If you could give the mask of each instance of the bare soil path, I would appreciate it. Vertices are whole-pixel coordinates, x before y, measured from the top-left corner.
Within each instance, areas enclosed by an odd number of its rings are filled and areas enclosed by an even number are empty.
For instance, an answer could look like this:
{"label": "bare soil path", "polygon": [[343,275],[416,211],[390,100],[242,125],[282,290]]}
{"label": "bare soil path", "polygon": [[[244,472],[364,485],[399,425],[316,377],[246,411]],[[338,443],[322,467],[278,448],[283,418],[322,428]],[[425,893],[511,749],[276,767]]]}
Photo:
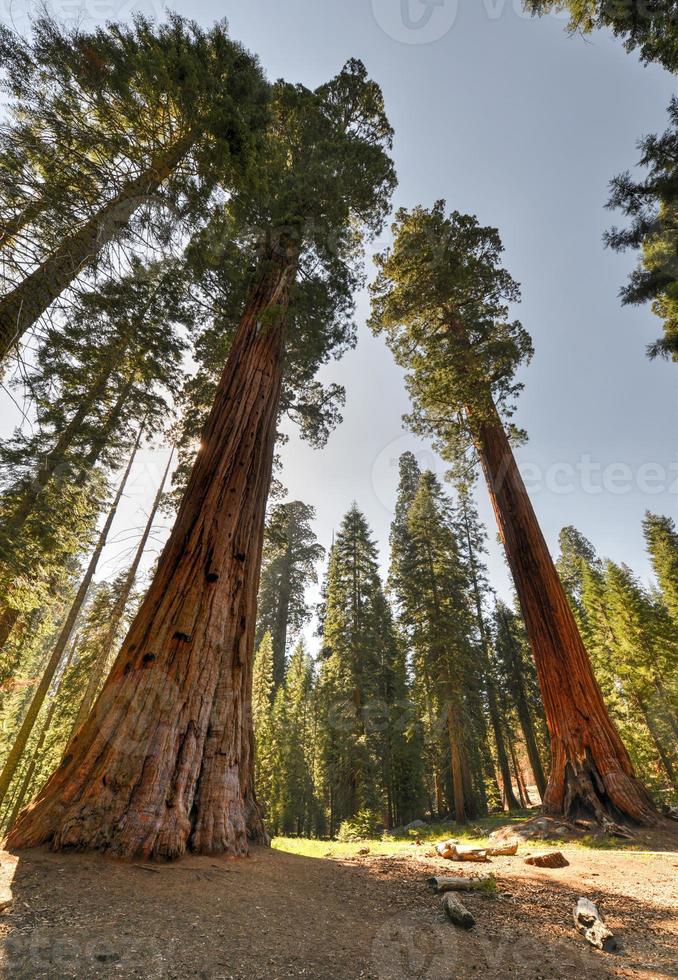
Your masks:
{"label": "bare soil path", "polygon": [[[322,860],[258,848],[244,861],[189,857],[174,864],[121,864],[94,854],[55,854],[43,849],[16,854],[0,851],[1,896],[11,902],[0,916],[1,976],[16,978],[125,977],[162,978],[310,978],[314,980],[390,980],[467,978],[539,980],[619,977],[644,979],[678,977],[678,835],[667,831],[661,841],[650,841],[648,852],[562,848],[570,863],[565,869],[549,870],[524,865],[524,856],[546,849],[530,842],[516,857],[494,858],[491,865],[465,866],[430,857],[430,846],[413,847],[411,856]],[[476,929],[463,933],[443,919],[441,898],[429,893],[425,879],[435,873],[474,875],[489,870],[497,877],[499,896],[463,895],[463,901],[477,918]],[[574,931],[571,910],[579,895],[595,901],[624,946],[620,955],[592,951]]]}

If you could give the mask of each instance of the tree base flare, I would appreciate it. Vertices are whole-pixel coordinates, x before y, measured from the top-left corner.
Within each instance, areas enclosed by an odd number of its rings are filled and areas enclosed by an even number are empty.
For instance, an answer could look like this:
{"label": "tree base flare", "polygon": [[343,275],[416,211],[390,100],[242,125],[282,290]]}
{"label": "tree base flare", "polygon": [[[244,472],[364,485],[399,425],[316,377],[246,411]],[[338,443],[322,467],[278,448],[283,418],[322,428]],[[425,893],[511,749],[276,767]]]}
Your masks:
{"label": "tree base flare", "polygon": [[543,813],[560,817],[572,822],[582,818],[591,819],[603,828],[615,822],[631,821],[641,825],[652,825],[657,822],[657,813],[651,800],[643,785],[632,772],[626,772],[619,766],[612,767],[602,776],[586,749],[582,758],[559,763],[559,757],[562,753],[555,752],[553,767],[543,802]]}

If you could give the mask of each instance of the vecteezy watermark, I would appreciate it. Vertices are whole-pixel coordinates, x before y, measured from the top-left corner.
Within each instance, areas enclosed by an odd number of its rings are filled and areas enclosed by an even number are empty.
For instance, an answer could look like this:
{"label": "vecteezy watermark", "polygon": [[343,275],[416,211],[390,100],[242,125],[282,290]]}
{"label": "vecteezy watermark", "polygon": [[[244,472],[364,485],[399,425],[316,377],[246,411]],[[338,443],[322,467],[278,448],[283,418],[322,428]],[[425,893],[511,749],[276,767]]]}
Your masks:
{"label": "vecteezy watermark", "polygon": [[138,929],[134,935],[116,935],[113,927],[101,935],[86,926],[76,932],[54,926],[31,929],[18,929],[0,943],[0,967],[4,976],[45,976],[64,977],[110,975],[109,971],[129,976],[144,976],[152,980],[168,976],[174,954],[172,948],[175,942],[171,937],[152,935],[143,929]]}
{"label": "vecteezy watermark", "polygon": [[372,942],[371,957],[372,974],[380,980],[449,980],[474,975],[469,968],[471,962],[478,976],[489,971],[494,975],[519,976],[523,975],[566,978],[580,977],[592,968],[592,955],[588,949],[568,943],[558,942],[552,945],[546,958],[543,945],[538,936],[507,936],[502,939],[476,931],[469,933],[458,933],[448,928],[441,914],[438,920],[422,920],[414,915],[400,914],[389,919],[378,929]]}
{"label": "vecteezy watermark", "polygon": [[408,980],[413,977],[422,980],[447,980],[455,975],[451,968],[455,958],[455,935],[445,928],[445,922],[422,922],[403,914],[390,919],[377,930],[371,945],[372,973],[380,980]]}
{"label": "vecteezy watermark", "polygon": [[460,0],[371,0],[372,11],[375,20],[384,33],[393,39],[404,44],[417,45],[432,43],[439,40],[449,33],[457,17]]}
{"label": "vecteezy watermark", "polygon": [[[558,496],[566,496],[574,494],[621,496],[636,493],[649,497],[655,497],[668,494],[678,497],[678,458],[661,461],[650,460],[629,462],[621,460],[599,460],[587,452],[568,460],[557,460],[546,462],[518,458],[518,468],[530,496],[545,493]],[[413,435],[405,434],[390,442],[377,456],[372,467],[372,485],[376,498],[389,512],[393,513],[401,455],[408,451],[413,453],[420,469],[433,471],[442,482],[449,468],[434,452],[420,443]],[[496,477],[496,490],[507,474],[501,470]]]}

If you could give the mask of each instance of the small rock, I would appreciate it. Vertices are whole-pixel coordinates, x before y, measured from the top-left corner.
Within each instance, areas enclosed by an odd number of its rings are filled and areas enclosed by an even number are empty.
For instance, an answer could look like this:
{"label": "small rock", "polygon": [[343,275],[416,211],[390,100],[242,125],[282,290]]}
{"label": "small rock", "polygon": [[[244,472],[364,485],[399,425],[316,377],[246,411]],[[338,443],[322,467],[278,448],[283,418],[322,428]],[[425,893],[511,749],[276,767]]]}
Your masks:
{"label": "small rock", "polygon": [[94,958],[98,961],[103,963],[112,962],[118,962],[121,958],[119,953],[112,951],[95,954]]}
{"label": "small rock", "polygon": [[358,855],[364,856],[370,854],[370,848],[368,847],[364,847],[360,849],[357,851]]}
{"label": "small rock", "polygon": [[545,868],[560,868],[568,866],[570,864],[560,851],[555,851],[544,854],[526,858],[525,863],[529,865]]}
{"label": "small rock", "polygon": [[405,826],[405,831],[409,832],[409,831],[418,829],[426,827],[426,823],[422,820],[417,820],[413,821]]}

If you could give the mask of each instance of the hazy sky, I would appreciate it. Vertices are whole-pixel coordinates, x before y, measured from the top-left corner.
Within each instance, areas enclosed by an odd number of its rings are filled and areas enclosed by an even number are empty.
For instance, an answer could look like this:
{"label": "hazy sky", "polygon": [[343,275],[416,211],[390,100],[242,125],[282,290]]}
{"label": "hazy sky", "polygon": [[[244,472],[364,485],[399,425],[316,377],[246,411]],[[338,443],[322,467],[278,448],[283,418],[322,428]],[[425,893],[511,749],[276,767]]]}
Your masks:
{"label": "hazy sky", "polygon": [[[525,374],[517,421],[531,437],[518,456],[548,541],[555,552],[559,528],[572,523],[592,540],[600,554],[628,563],[645,578],[649,576],[639,522],[647,508],[676,516],[678,473],[676,365],[646,360],[644,346],[658,336],[662,327],[647,308],[621,309],[617,294],[635,260],[603,249],[602,232],[620,218],[604,209],[609,178],[636,163],[638,137],[666,128],[666,108],[676,81],[658,67],[645,68],[614,39],[600,32],[588,39],[567,37],[562,18],[526,19],[517,0],[316,0],[223,0],[178,0],[171,7],[206,24],[226,16],[234,36],[259,55],[268,75],[315,86],[337,72],[349,57],[359,57],[382,87],[395,135],[394,153],[399,182],[393,206],[429,205],[442,196],[451,208],[476,213],[482,223],[498,226],[506,246],[506,267],[522,285],[523,301],[516,312],[533,337],[536,354]],[[401,376],[383,342],[372,338],[364,324],[368,302],[358,297],[359,347],[325,373],[348,390],[344,422],[323,451],[312,451],[293,435],[283,450],[283,480],[291,496],[315,505],[319,538],[325,546],[354,498],[369,518],[385,562],[400,452],[414,447],[423,465],[443,470],[428,448],[404,432],[400,417],[409,409]],[[139,524],[166,454],[145,454],[117,531]],[[53,10],[66,19],[81,11],[86,21],[128,17],[135,6],[105,1],[80,4],[59,0]],[[494,586],[505,595],[509,584],[483,487],[478,500],[490,532],[490,565]],[[118,565],[123,543],[108,549],[106,572]],[[162,13],[152,0],[140,0],[139,10]],[[20,26],[24,7],[13,3],[13,20]],[[0,0],[6,20],[11,0]]]}

